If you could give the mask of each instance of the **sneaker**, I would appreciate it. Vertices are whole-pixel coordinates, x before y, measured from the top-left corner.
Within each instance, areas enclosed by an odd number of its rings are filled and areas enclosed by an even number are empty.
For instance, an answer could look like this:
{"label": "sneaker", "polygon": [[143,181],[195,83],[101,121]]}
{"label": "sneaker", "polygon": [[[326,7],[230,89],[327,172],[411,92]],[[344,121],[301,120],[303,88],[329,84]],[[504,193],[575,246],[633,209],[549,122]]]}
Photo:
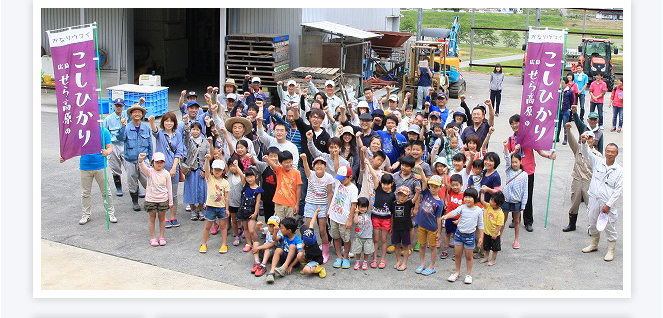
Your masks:
{"label": "sneaker", "polygon": [[509,226],[509,228],[515,228],[515,222],[512,221]]}
{"label": "sneaker", "polygon": [[172,224],[170,220],[166,220],[168,221],[165,221],[165,228],[172,228]]}
{"label": "sneaker", "polygon": [[206,253],[207,251],[207,245],[203,244],[204,245],[201,245],[199,249],[199,253]]}
{"label": "sneaker", "polygon": [[519,242],[514,242],[512,245],[513,249],[519,249],[520,247],[520,246]]}
{"label": "sneaker", "polygon": [[254,263],[254,265],[251,270],[251,273],[254,273],[255,275],[255,273],[258,269],[260,267],[260,263]]}
{"label": "sneaker", "polygon": [[177,219],[174,219],[170,220],[170,221],[173,227],[179,227],[180,225],[180,224]]}
{"label": "sneaker", "polygon": [[277,274],[281,277],[287,276],[286,275],[286,269],[282,266],[278,267],[276,267],[275,270],[276,274]]}
{"label": "sneaker", "polygon": [[274,274],[271,273],[267,275],[267,277],[266,282],[270,284],[274,283]]}
{"label": "sneaker", "polygon": [[390,245],[389,247],[388,245],[387,252],[389,254],[394,253],[395,249],[395,246],[394,245]]}
{"label": "sneaker", "polygon": [[342,262],[342,267],[343,269],[347,269],[350,268],[350,263],[349,259],[344,259]]}
{"label": "sneaker", "polygon": [[82,225],[86,224],[87,223],[91,220],[90,216],[85,215],[79,220],[79,224]]}
{"label": "sneaker", "polygon": [[220,254],[224,254],[228,252],[228,246],[226,245],[224,245],[220,247],[219,252]]}
{"label": "sneaker", "polygon": [[204,211],[198,211],[198,220],[201,221],[205,221],[205,216]]}
{"label": "sneaker", "polygon": [[360,266],[361,266],[361,262],[358,260],[355,261],[354,270],[359,270]]}
{"label": "sneaker", "polygon": [[340,268],[342,265],[342,260],[341,258],[337,258],[333,264],[332,266],[335,268]]}
{"label": "sneaker", "polygon": [[613,132],[616,131],[616,128],[614,127],[609,131]]}
{"label": "sneaker", "polygon": [[473,281],[472,276],[468,275],[467,274],[464,280],[464,283],[467,284],[472,284]]}
{"label": "sneaker", "polygon": [[197,213],[195,212],[191,212],[190,220],[193,221],[197,221],[198,219]]}
{"label": "sneaker", "polygon": [[238,246],[240,242],[240,239],[238,235],[237,238],[236,236],[233,242],[233,246]]}
{"label": "sneaker", "polygon": [[219,225],[216,223],[215,223],[212,228],[210,232],[210,234],[214,235],[218,234],[219,230]]}
{"label": "sneaker", "polygon": [[186,205],[185,207],[185,211],[191,211],[191,209],[190,205]]}
{"label": "sneaker", "polygon": [[351,252],[349,252],[348,255],[349,258],[354,258],[355,256],[355,254]]}
{"label": "sneaker", "polygon": [[454,282],[458,279],[459,275],[454,273],[452,274],[448,277],[448,281],[450,282]]}
{"label": "sneaker", "polygon": [[259,264],[259,265],[255,272],[255,276],[258,277],[262,276],[264,273],[266,269],[266,266],[261,264]]}
{"label": "sneaker", "polygon": [[617,131],[619,133],[621,133],[622,129],[623,128],[618,128]]}
{"label": "sneaker", "polygon": [[117,223],[117,218],[113,215],[109,215],[109,221],[112,223]]}
{"label": "sneaker", "polygon": [[420,245],[418,242],[414,245],[413,250],[415,251],[419,251],[420,249]]}

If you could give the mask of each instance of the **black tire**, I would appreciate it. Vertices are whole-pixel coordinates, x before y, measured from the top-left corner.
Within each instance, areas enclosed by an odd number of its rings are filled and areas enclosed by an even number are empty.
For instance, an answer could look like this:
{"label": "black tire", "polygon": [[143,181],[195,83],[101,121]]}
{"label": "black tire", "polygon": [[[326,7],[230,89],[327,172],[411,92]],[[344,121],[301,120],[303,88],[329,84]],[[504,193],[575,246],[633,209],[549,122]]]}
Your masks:
{"label": "black tire", "polygon": [[464,79],[463,79],[451,84],[448,89],[449,93],[449,98],[457,98],[461,95],[465,93],[466,89],[466,83]]}

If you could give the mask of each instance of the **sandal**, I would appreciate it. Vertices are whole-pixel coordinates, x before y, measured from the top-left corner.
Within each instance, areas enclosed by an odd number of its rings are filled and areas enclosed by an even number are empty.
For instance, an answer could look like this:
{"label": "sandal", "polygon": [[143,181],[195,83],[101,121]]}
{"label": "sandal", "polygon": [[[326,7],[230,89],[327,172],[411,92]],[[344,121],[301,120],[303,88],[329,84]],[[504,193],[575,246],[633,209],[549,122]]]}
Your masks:
{"label": "sandal", "polygon": [[166,243],[166,239],[162,237],[163,238],[159,238],[159,245],[161,246],[165,246],[167,242]]}
{"label": "sandal", "polygon": [[238,235],[237,237],[235,237],[233,242],[233,246],[238,246],[240,242],[240,239]]}
{"label": "sandal", "polygon": [[512,244],[512,248],[515,249],[519,249],[520,247],[520,246],[519,242],[515,242]]}
{"label": "sandal", "polygon": [[441,253],[440,257],[441,259],[445,259],[448,258],[449,254],[447,250],[443,250]]}
{"label": "sandal", "polygon": [[431,275],[436,273],[436,270],[435,269],[427,268],[421,272],[422,275],[427,276]]}
{"label": "sandal", "polygon": [[361,265],[360,265],[361,263],[358,259],[356,262],[355,260],[354,270],[358,270],[359,269]]}
{"label": "sandal", "polygon": [[386,263],[382,261],[381,261],[378,266],[379,269],[384,269],[386,267]]}
{"label": "sandal", "polygon": [[158,240],[155,238],[151,239],[150,242],[151,246],[155,247],[159,245]]}
{"label": "sandal", "polygon": [[252,246],[248,244],[246,244],[242,251],[245,252],[249,252],[252,248]]}
{"label": "sandal", "polygon": [[370,265],[371,268],[377,268],[378,265],[377,260],[373,260]]}
{"label": "sandal", "polygon": [[423,272],[424,268],[424,266],[420,266],[416,268],[415,271],[416,274],[421,274]]}
{"label": "sandal", "polygon": [[364,260],[361,267],[363,271],[364,270],[367,270],[368,268],[368,262],[365,260]]}
{"label": "sandal", "polygon": [[448,277],[448,281],[450,282],[454,282],[458,279],[459,275],[459,274],[454,273],[452,274]]}

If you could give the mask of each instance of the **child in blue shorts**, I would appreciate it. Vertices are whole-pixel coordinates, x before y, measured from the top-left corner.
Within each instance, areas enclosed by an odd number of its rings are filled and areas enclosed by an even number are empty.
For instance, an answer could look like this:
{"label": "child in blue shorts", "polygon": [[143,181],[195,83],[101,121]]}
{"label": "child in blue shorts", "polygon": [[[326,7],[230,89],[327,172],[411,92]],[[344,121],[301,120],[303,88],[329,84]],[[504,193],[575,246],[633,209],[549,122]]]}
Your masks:
{"label": "child in blue shorts", "polygon": [[478,245],[483,245],[483,231],[484,227],[483,220],[483,209],[476,205],[479,200],[478,192],[473,188],[467,188],[464,193],[464,200],[465,204],[458,207],[442,217],[443,220],[460,215],[459,223],[458,223],[454,238],[455,260],[455,272],[449,276],[448,281],[455,282],[460,275],[461,258],[464,250],[465,257],[467,264],[467,272],[464,283],[471,284],[472,280],[473,251],[475,247],[475,233],[478,226],[479,231],[478,235]]}
{"label": "child in blue shorts", "polygon": [[[267,283],[274,283],[275,273],[282,277],[291,273],[292,269],[297,263],[297,254],[303,249],[303,243],[300,237],[296,234],[297,226],[297,222],[294,218],[287,217],[280,222],[280,229],[283,235],[281,240],[282,244],[276,249],[273,257],[270,271],[267,277]],[[277,267],[277,266],[281,257],[285,260],[281,267]]]}

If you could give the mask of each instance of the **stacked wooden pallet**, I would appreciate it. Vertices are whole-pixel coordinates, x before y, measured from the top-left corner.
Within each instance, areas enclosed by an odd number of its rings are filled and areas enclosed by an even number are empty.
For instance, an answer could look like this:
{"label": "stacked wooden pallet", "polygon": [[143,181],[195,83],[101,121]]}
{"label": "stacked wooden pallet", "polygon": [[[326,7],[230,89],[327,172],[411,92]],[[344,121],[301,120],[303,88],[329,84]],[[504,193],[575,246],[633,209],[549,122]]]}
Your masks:
{"label": "stacked wooden pallet", "polygon": [[335,82],[335,86],[337,93],[340,89],[339,85],[340,75],[340,68],[330,68],[308,67],[298,67],[292,71],[292,79],[299,83],[303,87],[307,87],[304,78],[308,75],[312,75],[312,82],[318,90],[324,90],[324,85],[327,80],[331,80]]}
{"label": "stacked wooden pallet", "polygon": [[243,82],[245,74],[260,77],[262,82],[262,86],[275,86],[276,82],[284,80],[290,77],[289,43],[289,35],[259,34],[234,34],[226,36],[226,50],[225,54],[226,64],[226,77],[235,79],[238,84]]}

